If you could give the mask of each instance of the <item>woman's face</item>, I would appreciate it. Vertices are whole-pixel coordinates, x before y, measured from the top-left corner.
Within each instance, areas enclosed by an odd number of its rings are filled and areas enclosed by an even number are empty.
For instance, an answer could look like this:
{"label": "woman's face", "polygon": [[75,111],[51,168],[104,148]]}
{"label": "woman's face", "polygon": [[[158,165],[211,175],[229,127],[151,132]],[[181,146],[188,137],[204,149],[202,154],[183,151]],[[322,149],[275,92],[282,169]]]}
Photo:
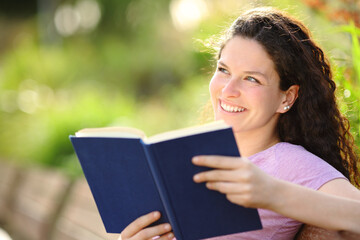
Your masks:
{"label": "woman's face", "polygon": [[223,49],[214,74],[211,80],[209,88],[216,120],[223,120],[233,127],[234,132],[256,132],[260,133],[265,130],[274,131],[279,117],[279,113],[283,111],[284,103],[286,98],[285,93],[279,89],[280,80],[275,68],[274,64],[262,46],[257,41],[237,36],[228,41]]}

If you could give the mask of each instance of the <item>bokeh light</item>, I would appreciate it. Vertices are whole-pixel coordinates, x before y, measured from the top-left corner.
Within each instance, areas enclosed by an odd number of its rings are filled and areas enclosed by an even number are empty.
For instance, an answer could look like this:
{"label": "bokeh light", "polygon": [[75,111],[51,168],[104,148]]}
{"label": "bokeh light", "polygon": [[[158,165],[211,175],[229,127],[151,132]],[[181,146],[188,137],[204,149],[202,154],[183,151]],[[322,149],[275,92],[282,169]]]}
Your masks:
{"label": "bokeh light", "polygon": [[101,18],[101,12],[99,4],[96,1],[92,0],[83,0],[79,2],[78,2],[75,8],[78,12],[80,16],[80,28],[84,30],[85,31],[89,31],[95,28],[98,24]]}
{"label": "bokeh light", "polygon": [[56,28],[59,34],[63,36],[69,36],[73,34],[78,30],[80,23],[80,16],[78,12],[70,5],[66,4],[64,4],[57,9],[55,15],[55,20],[54,18]]}
{"label": "bokeh light", "polygon": [[60,35],[65,36],[63,37],[69,36],[81,31],[88,32],[96,28],[101,18],[101,12],[99,4],[94,0],[81,0],[74,5],[66,4],[60,5],[57,9],[54,18],[55,25],[56,29]]}
{"label": "bokeh light", "polygon": [[205,18],[208,14],[208,10],[207,3],[203,0],[173,0],[170,5],[170,11],[172,19],[174,25],[179,31],[190,30],[196,28],[199,24],[203,18]]}

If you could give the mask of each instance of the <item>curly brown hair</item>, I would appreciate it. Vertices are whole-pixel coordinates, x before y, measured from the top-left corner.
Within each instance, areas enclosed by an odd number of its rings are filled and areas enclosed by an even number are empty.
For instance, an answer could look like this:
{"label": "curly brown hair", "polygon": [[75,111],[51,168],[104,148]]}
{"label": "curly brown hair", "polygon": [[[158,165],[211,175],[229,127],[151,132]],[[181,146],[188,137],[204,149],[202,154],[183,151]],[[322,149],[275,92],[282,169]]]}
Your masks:
{"label": "curly brown hair", "polygon": [[244,13],[232,24],[220,46],[219,57],[223,48],[228,40],[236,36],[240,36],[255,40],[262,45],[275,64],[276,71],[280,77],[280,89],[284,91],[293,85],[300,85],[298,99],[289,111],[279,117],[278,128],[280,140],[286,142],[300,145],[309,151],[318,156],[330,164],[351,180],[354,185],[360,186],[359,178],[360,174],[357,168],[358,157],[355,151],[354,141],[350,131],[349,121],[340,112],[337,105],[335,93],[336,85],[332,78],[330,64],[323,52],[311,38],[310,32],[300,21],[277,9],[268,7],[253,9]]}

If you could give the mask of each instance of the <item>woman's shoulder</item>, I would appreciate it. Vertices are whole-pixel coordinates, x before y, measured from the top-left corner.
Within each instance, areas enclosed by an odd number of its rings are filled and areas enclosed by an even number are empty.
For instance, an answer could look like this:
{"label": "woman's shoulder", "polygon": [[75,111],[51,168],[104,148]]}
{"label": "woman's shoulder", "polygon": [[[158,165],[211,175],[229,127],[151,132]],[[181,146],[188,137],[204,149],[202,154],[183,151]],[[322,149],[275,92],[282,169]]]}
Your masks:
{"label": "woman's shoulder", "polygon": [[328,181],[337,178],[342,178],[343,176],[341,173],[324,160],[312,153],[307,150],[302,146],[289,143],[285,142],[281,142],[274,146],[274,161],[276,166],[277,172],[279,178],[310,187],[316,189]]}
{"label": "woman's shoulder", "polygon": [[286,142],[280,142],[274,146],[274,150],[276,154],[276,155],[280,156],[284,155],[285,156],[289,156],[298,158],[299,157],[303,158],[304,157],[313,159],[311,158],[314,158],[319,160],[323,160],[322,159],[305,149],[303,146],[290,143]]}
{"label": "woman's shoulder", "polygon": [[294,144],[287,142],[280,142],[275,145],[276,149],[280,149],[285,150],[289,149],[289,150],[306,151],[306,150],[303,146]]}
{"label": "woman's shoulder", "polygon": [[327,168],[334,168],[330,164],[316,155],[307,150],[302,146],[293,144],[286,142],[280,142],[274,146],[273,152],[275,160],[282,165],[289,165],[289,167],[302,168],[320,169]]}
{"label": "woman's shoulder", "polygon": [[250,157],[250,159],[258,160],[262,159],[263,160],[269,161],[274,161],[278,162],[282,160],[287,161],[294,161],[306,158],[308,160],[315,159],[323,161],[320,158],[308,151],[302,146],[301,145],[297,145],[286,142],[280,142],[263,151],[257,153]]}

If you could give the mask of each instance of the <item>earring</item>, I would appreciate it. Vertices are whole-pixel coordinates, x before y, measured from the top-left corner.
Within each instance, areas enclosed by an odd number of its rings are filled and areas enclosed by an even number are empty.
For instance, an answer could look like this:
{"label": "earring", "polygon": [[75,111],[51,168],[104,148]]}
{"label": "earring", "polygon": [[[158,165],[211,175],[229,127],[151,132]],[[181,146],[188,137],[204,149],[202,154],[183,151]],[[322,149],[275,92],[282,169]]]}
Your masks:
{"label": "earring", "polygon": [[286,111],[290,109],[290,106],[285,106],[284,109]]}

